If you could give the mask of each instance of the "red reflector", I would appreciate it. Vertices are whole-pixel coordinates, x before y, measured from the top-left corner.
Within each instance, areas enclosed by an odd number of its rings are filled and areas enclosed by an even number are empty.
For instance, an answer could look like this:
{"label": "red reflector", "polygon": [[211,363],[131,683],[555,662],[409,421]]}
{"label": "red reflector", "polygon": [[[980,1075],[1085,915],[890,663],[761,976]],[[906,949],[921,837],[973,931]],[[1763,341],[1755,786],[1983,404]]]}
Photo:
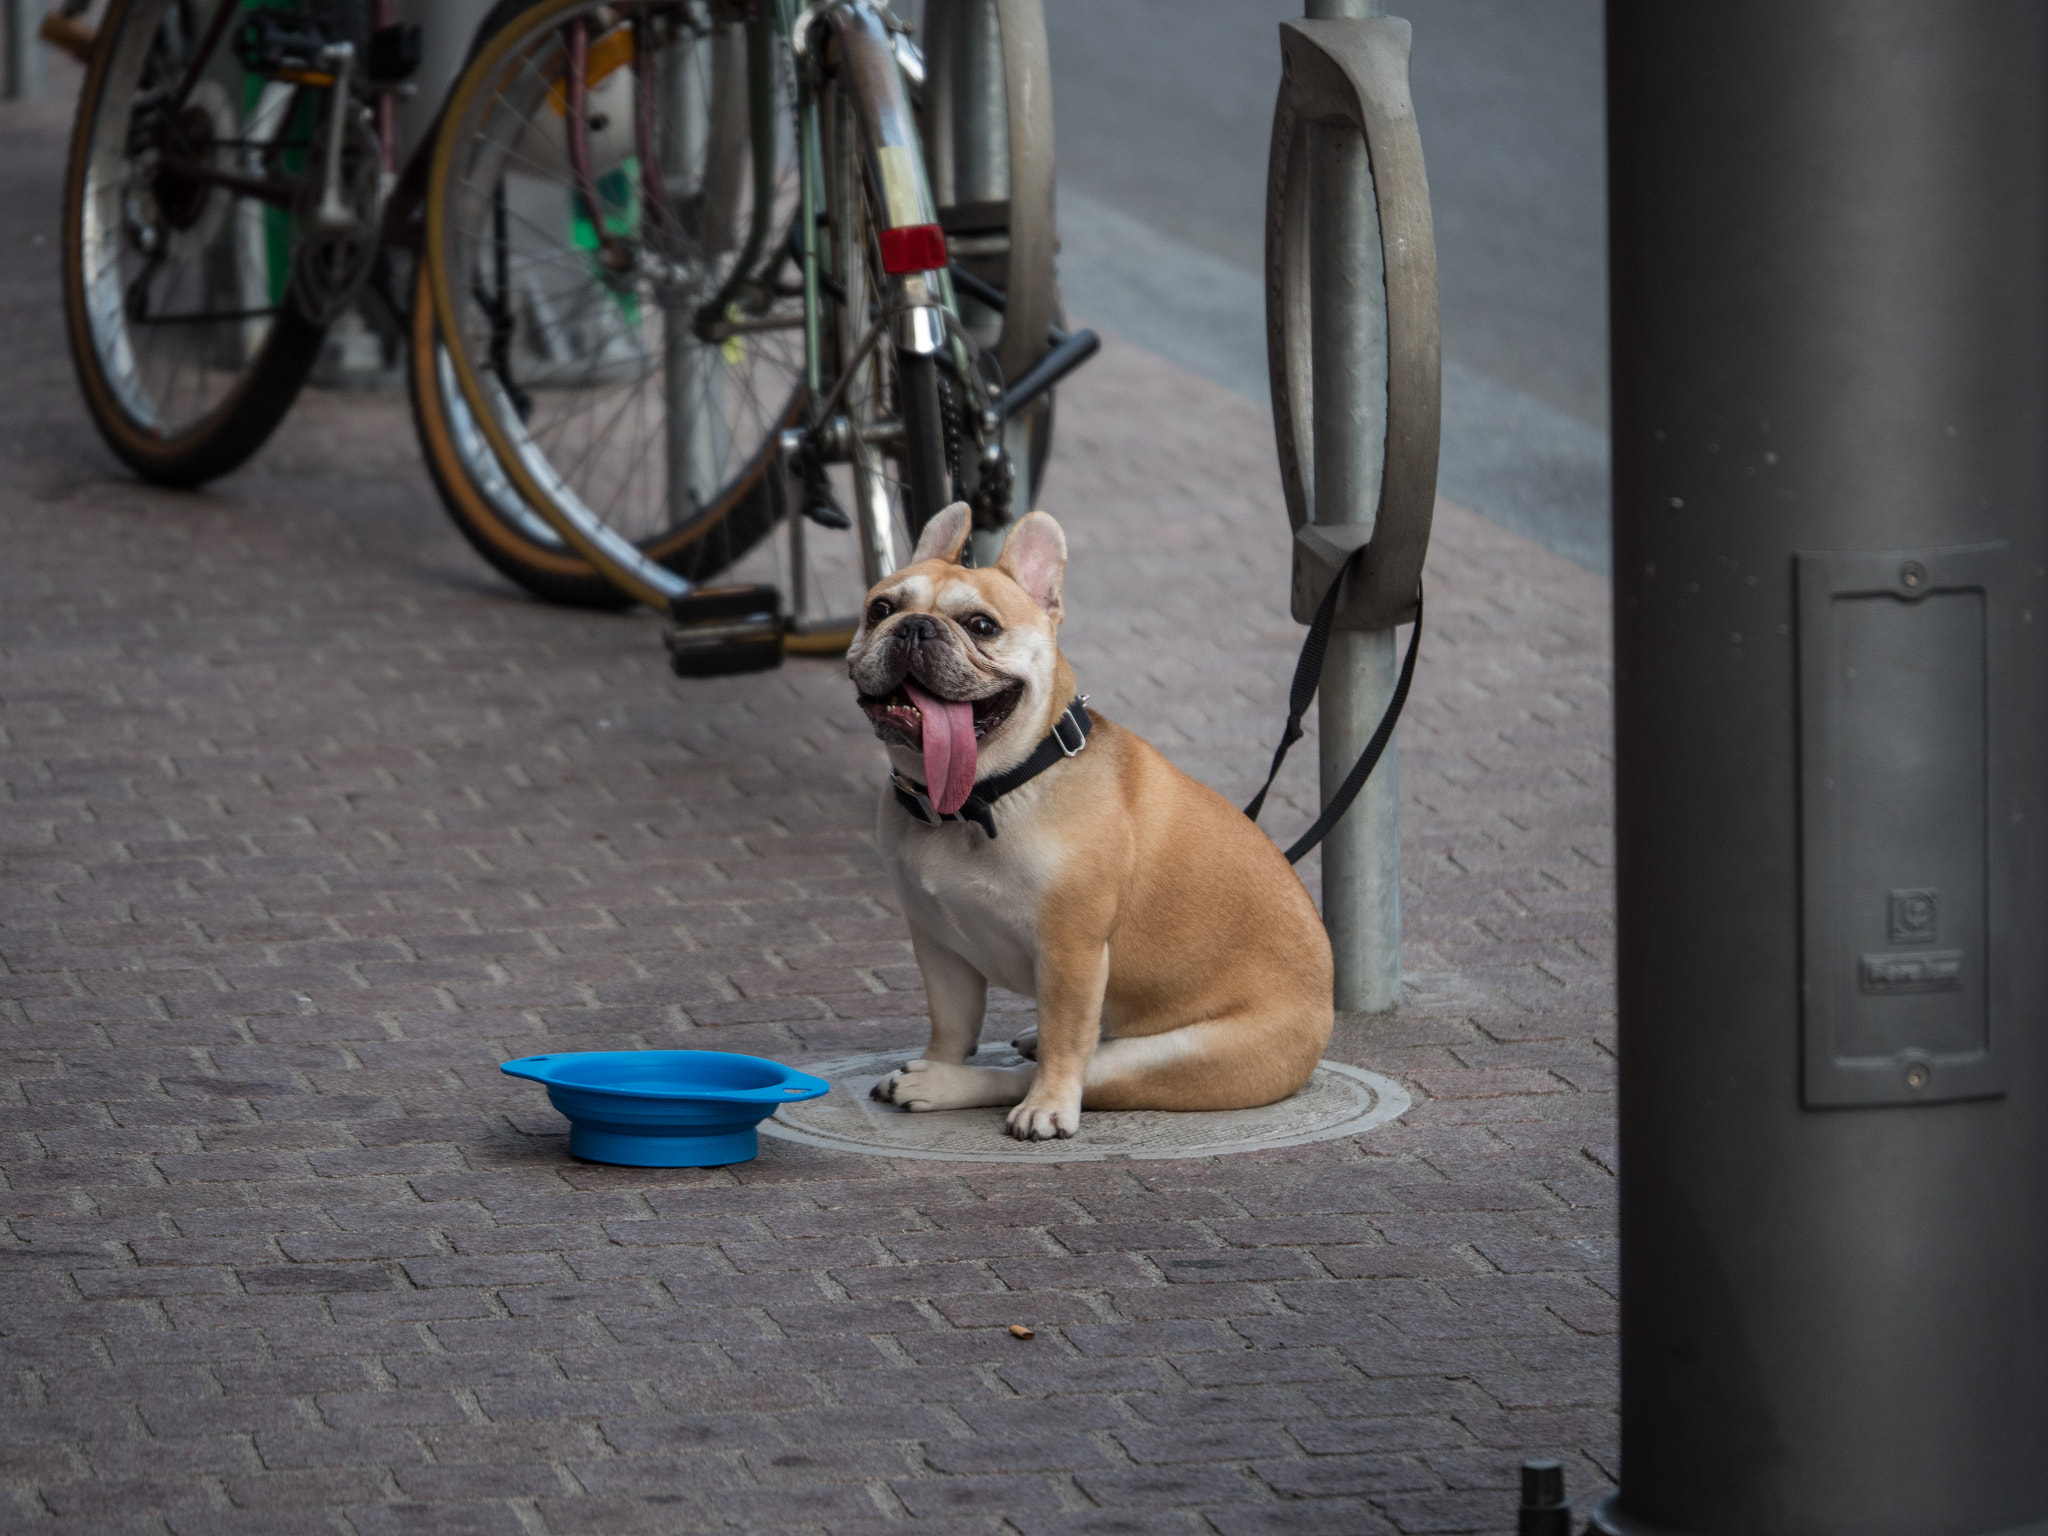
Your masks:
{"label": "red reflector", "polygon": [[942,228],[937,223],[881,230],[879,240],[883,268],[890,274],[903,274],[941,269],[947,265],[947,250]]}

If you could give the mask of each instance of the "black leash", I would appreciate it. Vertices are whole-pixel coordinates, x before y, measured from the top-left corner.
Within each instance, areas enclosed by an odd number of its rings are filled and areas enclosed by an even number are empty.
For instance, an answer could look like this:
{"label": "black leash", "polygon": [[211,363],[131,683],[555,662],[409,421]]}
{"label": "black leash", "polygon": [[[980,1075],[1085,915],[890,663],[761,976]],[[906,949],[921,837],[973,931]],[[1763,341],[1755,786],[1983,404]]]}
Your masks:
{"label": "black leash", "polygon": [[[1350,807],[1375,768],[1392,737],[1412,682],[1422,628],[1422,592],[1418,585],[1416,615],[1401,672],[1386,709],[1368,745],[1312,826],[1284,854],[1294,864],[1319,844]],[[1264,785],[1244,809],[1246,815],[1256,823],[1266,797],[1292,745],[1304,736],[1301,722],[1317,692],[1343,581],[1342,571],[1330,586],[1311,624],[1291,685],[1289,717]]]}

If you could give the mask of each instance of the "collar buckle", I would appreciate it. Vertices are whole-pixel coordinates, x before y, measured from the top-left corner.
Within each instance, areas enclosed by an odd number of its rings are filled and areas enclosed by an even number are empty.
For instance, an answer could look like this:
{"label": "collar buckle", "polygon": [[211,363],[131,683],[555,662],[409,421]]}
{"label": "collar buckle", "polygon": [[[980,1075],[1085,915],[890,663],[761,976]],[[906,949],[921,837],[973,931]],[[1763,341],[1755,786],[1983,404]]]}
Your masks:
{"label": "collar buckle", "polygon": [[891,780],[898,792],[915,802],[924,821],[930,826],[941,826],[944,819],[937,811],[927,792],[916,787],[897,770],[892,769]]}

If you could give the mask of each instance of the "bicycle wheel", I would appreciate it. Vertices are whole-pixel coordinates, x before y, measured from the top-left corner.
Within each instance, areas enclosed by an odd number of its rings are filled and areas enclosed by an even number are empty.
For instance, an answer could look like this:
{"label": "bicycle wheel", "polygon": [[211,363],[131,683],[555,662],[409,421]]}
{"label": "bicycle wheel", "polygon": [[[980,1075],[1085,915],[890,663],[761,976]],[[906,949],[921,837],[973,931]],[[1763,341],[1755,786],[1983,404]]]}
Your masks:
{"label": "bicycle wheel", "polygon": [[[453,90],[436,146],[426,208],[426,275],[454,389],[414,365],[424,442],[437,397],[449,442],[465,408],[516,498],[450,496],[450,510],[487,558],[539,594],[573,602],[595,594],[568,562],[619,574],[592,538],[610,539],[695,582],[722,571],[762,539],[782,513],[777,433],[798,420],[805,397],[801,299],[789,272],[788,234],[796,206],[795,166],[776,134],[788,88],[778,45],[767,25],[718,22],[700,5],[655,3],[626,9],[578,0],[544,0],[513,16],[476,54]],[[627,595],[658,603],[660,597],[627,574]],[[586,131],[573,131],[570,105],[579,98]]]}
{"label": "bicycle wheel", "polygon": [[[89,411],[113,451],[148,480],[187,487],[224,474],[248,459],[281,419],[312,366],[325,327],[301,305],[303,172],[320,130],[327,93],[246,72],[229,45],[216,41],[180,106],[178,89],[205,43],[216,13],[201,0],[112,0],[81,92],[67,170],[64,218],[64,301],[72,355]],[[348,141],[348,191],[375,197],[374,144],[367,159],[358,129]]]}

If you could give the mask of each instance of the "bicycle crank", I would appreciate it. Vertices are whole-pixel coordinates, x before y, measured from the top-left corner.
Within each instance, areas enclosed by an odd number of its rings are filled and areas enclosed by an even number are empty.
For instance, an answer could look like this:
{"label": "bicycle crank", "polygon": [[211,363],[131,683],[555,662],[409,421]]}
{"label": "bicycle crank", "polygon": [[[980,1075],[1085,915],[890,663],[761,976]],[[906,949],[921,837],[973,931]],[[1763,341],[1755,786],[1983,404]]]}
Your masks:
{"label": "bicycle crank", "polygon": [[327,119],[315,144],[316,163],[326,166],[326,174],[306,178],[296,211],[299,232],[291,267],[291,294],[305,318],[321,326],[332,322],[350,305],[367,280],[378,255],[381,202],[379,143],[364,108],[351,101]]}

